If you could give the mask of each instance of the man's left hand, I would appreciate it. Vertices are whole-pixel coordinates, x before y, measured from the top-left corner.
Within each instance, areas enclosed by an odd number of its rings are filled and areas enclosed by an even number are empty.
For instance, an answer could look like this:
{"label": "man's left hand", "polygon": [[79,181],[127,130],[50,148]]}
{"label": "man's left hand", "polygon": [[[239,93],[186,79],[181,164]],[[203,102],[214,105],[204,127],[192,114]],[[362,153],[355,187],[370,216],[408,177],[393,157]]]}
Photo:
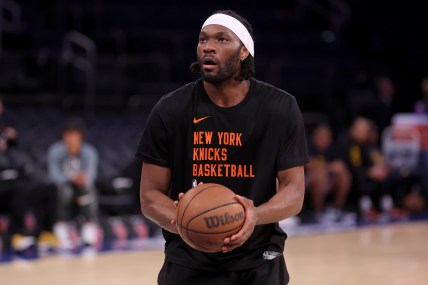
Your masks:
{"label": "man's left hand", "polygon": [[231,251],[241,246],[249,239],[252,234],[257,223],[256,207],[254,205],[253,201],[242,196],[236,195],[235,197],[243,206],[245,210],[245,219],[244,224],[240,231],[236,234],[224,240],[224,244],[222,248],[223,253]]}

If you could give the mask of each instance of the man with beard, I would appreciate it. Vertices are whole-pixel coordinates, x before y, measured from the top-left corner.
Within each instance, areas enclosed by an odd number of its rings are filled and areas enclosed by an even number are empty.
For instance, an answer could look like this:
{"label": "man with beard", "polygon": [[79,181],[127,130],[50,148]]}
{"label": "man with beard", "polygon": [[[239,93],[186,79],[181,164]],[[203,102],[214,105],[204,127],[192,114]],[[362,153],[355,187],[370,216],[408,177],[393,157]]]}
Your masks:
{"label": "man with beard", "polygon": [[[304,165],[308,160],[304,126],[301,114],[294,97],[284,91],[254,79],[254,44],[252,28],[247,21],[232,11],[220,11],[209,17],[202,26],[197,47],[197,61],[191,65],[192,71],[201,73],[202,78],[164,96],[153,109],[144,131],[137,153],[143,161],[140,192],[142,213],[162,227],[165,240],[165,261],[158,277],[158,284],[287,284],[289,279],[283,255],[284,243],[287,236],[278,225],[279,221],[295,215],[301,210],[304,194]],[[236,198],[245,208],[245,223],[238,233],[225,239],[221,253],[204,253],[193,249],[184,242],[177,233],[175,217],[179,198],[190,188],[202,182],[223,184],[237,193]]]}

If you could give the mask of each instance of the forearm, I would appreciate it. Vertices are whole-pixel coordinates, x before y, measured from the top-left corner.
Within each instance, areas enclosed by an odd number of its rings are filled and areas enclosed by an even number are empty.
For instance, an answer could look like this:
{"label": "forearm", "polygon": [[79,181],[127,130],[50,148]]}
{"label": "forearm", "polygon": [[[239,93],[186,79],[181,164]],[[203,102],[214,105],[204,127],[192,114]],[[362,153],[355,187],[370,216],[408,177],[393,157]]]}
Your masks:
{"label": "forearm", "polygon": [[164,229],[174,233],[177,233],[176,225],[171,223],[172,220],[175,220],[176,216],[176,211],[173,200],[168,197],[159,191],[154,189],[150,190],[144,190],[144,195],[140,195],[141,209],[142,213],[148,218],[157,224]]}
{"label": "forearm", "polygon": [[58,184],[67,182],[68,180],[69,182],[69,178],[64,175],[61,171],[60,169],[55,166],[49,166],[49,177],[54,183],[58,183]]}
{"label": "forearm", "polygon": [[303,204],[305,189],[304,166],[301,166],[278,172],[278,191],[270,200],[263,204],[262,204],[255,208],[255,216],[256,224],[265,224],[278,222],[285,219],[298,214],[301,211]]}
{"label": "forearm", "polygon": [[289,185],[283,192],[279,192],[275,195],[267,202],[256,207],[255,210],[256,224],[259,225],[264,224],[275,223],[290,217],[297,215],[301,211],[303,204],[304,195],[300,194],[303,192],[301,189],[289,189],[293,187],[299,187],[294,185]]}

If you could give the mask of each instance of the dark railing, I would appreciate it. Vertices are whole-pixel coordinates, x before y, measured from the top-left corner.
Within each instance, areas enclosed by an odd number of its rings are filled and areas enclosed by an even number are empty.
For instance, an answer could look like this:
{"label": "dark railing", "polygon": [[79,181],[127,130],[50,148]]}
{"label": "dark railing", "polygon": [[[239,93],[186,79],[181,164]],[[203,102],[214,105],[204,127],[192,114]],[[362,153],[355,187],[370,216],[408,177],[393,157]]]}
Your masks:
{"label": "dark railing", "polygon": [[59,62],[59,91],[64,105],[67,101],[67,67],[70,66],[74,67],[85,75],[84,96],[83,104],[86,111],[88,111],[93,108],[96,89],[96,46],[93,40],[86,36],[76,31],[68,32],[63,40],[61,54]]}

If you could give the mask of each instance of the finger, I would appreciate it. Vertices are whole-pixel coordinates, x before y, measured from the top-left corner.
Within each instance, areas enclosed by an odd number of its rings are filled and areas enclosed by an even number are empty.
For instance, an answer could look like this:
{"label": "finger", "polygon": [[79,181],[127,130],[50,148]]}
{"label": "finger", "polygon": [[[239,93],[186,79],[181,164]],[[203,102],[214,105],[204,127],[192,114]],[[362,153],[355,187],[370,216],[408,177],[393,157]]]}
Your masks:
{"label": "finger", "polygon": [[242,245],[224,245],[222,248],[222,252],[225,253],[229,252],[241,246]]}
{"label": "finger", "polygon": [[222,246],[222,252],[224,253],[228,252],[228,246]]}
{"label": "finger", "polygon": [[240,238],[242,236],[238,234],[236,234],[234,235],[230,238],[230,241],[234,242]]}
{"label": "finger", "polygon": [[244,225],[239,232],[238,232],[230,237],[230,241],[234,241],[233,242],[243,237],[245,232],[245,225]]}
{"label": "finger", "polygon": [[173,219],[169,222],[174,225],[176,224],[176,219]]}
{"label": "finger", "polygon": [[184,193],[179,193],[178,197],[179,199],[180,201],[181,199],[184,195]]}
{"label": "finger", "polygon": [[245,197],[239,195],[235,195],[235,199],[243,205],[245,209],[252,206],[252,200],[250,200]]}
{"label": "finger", "polygon": [[176,209],[177,208],[179,204],[179,201],[174,201],[174,205]]}
{"label": "finger", "polygon": [[229,243],[231,239],[232,238],[227,237],[229,238],[225,238],[224,243],[225,245],[229,244]]}
{"label": "finger", "polygon": [[237,201],[239,202],[243,201],[243,197],[239,195],[235,194],[237,195],[234,196]]}

